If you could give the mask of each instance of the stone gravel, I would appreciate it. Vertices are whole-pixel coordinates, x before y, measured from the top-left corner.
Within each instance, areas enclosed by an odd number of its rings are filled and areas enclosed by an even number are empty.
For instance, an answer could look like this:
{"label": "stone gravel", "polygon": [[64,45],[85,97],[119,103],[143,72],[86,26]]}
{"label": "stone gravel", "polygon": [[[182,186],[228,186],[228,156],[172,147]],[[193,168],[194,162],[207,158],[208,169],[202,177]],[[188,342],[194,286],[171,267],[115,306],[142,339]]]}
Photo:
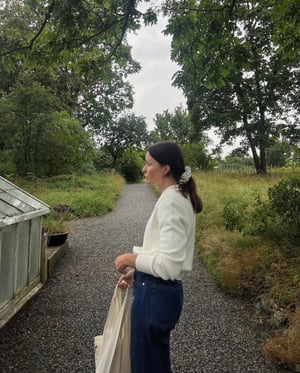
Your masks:
{"label": "stone gravel", "polygon": [[[109,305],[118,276],[113,266],[115,256],[131,249],[133,245],[141,245],[144,228],[157,198],[148,185],[134,184],[125,186],[113,212],[101,217],[83,219],[72,221],[72,232],[69,239],[70,248],[59,264],[53,276],[49,278],[42,289],[0,332],[0,373],[15,372],[25,373],[94,372],[94,361],[93,338],[102,332]],[[272,373],[281,372],[265,362],[246,307],[238,301],[227,296],[215,287],[197,257],[195,255],[194,270],[184,276],[185,303],[181,320],[172,335],[172,351],[173,373],[199,372],[204,373]]]}

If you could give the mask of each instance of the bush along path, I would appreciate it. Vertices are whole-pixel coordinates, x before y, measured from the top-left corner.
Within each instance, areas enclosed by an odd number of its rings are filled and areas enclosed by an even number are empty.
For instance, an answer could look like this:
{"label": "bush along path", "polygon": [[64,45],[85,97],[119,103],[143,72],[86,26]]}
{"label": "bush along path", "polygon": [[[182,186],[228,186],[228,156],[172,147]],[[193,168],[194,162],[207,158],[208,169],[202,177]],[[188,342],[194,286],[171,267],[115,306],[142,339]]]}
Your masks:
{"label": "bush along path", "polygon": [[[31,373],[86,372],[94,372],[94,361],[93,338],[102,332],[109,305],[118,276],[113,267],[114,257],[135,245],[141,245],[144,228],[157,197],[147,185],[126,185],[114,211],[102,217],[82,219],[72,222],[72,232],[70,236],[70,249],[60,263],[53,277],[49,279],[39,294],[24,307],[0,332],[0,373],[14,372]],[[283,372],[266,364],[260,346],[255,336],[247,313],[240,303],[226,296],[214,286],[196,256],[194,270],[184,277],[185,303],[181,320],[172,336],[172,357],[174,373],[200,372],[205,373],[270,373]]]}

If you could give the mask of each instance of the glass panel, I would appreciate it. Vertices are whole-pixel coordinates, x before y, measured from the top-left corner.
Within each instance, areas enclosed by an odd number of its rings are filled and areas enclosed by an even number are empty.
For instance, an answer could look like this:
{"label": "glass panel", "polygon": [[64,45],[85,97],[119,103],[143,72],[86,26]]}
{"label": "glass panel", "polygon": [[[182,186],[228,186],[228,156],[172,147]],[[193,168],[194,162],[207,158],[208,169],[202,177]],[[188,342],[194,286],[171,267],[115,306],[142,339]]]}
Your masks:
{"label": "glass panel", "polygon": [[10,217],[12,216],[19,215],[20,213],[20,211],[13,207],[8,205],[0,199],[0,215],[3,219],[4,218],[8,216]]}
{"label": "glass panel", "polygon": [[31,281],[40,275],[41,247],[41,217],[37,217],[37,218],[31,220],[30,238],[30,242],[29,255],[30,256],[29,263],[29,281]]}
{"label": "glass panel", "polygon": [[5,203],[6,201],[8,205],[13,206],[22,212],[28,212],[34,210],[34,208],[28,204],[24,202],[20,199],[8,193],[4,193],[6,194],[1,194],[1,198]]}
{"label": "glass panel", "polygon": [[16,226],[14,225],[7,228],[2,228],[1,231],[0,254],[1,255],[0,264],[0,309],[13,298],[14,292],[14,251],[16,230]]}
{"label": "glass panel", "polygon": [[18,235],[16,244],[16,272],[15,291],[15,295],[27,285],[28,277],[28,266],[29,244],[29,234],[30,222],[28,221],[18,223]]}
{"label": "glass panel", "polygon": [[32,206],[33,209],[37,209],[37,210],[45,207],[45,204],[43,204],[39,201],[33,197],[26,193],[20,190],[16,189],[12,190],[10,190],[10,194],[12,195],[19,200],[20,200],[24,202],[28,205]]}
{"label": "glass panel", "polygon": [[4,179],[0,177],[0,189],[7,190],[11,189],[13,186],[5,180]]}

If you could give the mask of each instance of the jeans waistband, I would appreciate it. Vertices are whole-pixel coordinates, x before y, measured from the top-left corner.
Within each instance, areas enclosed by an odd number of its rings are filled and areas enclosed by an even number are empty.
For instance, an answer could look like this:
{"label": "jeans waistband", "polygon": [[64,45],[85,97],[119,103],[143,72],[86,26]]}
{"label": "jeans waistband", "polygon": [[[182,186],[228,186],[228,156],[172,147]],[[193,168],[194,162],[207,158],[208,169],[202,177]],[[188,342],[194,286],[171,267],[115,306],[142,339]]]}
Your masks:
{"label": "jeans waistband", "polygon": [[163,280],[162,278],[156,277],[152,275],[141,272],[137,270],[135,270],[134,275],[134,281],[147,284],[162,285],[167,286],[178,287],[182,285],[182,281],[178,280]]}

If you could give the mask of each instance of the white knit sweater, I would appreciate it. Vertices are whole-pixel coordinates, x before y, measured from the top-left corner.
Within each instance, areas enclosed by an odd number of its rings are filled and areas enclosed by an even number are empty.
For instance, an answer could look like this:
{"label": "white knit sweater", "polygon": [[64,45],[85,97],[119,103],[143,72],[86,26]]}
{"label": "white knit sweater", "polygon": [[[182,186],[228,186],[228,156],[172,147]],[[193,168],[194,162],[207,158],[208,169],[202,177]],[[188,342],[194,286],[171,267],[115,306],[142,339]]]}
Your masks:
{"label": "white knit sweater", "polygon": [[183,271],[190,271],[192,267],[195,237],[195,215],[190,200],[185,198],[178,190],[178,186],[170,186],[162,192],[147,223],[144,234],[143,247],[134,246],[133,252],[137,254],[136,265],[137,270],[141,271],[166,280],[170,280],[181,279]]}

